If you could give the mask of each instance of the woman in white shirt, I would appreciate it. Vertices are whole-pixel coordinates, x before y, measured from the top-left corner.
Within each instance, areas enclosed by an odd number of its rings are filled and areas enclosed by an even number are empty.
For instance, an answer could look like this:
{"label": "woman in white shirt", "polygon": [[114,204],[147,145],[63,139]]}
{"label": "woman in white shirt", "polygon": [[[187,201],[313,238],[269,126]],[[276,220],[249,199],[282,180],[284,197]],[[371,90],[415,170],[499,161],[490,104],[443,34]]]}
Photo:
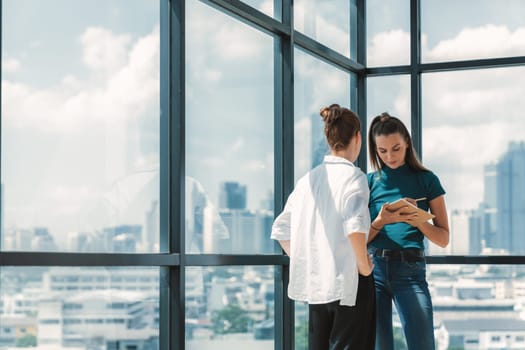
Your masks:
{"label": "woman in white shirt", "polygon": [[320,113],[325,125],[324,132],[332,154],[325,156],[323,163],[311,170],[298,181],[282,212],[273,222],[271,238],[278,240],[284,250],[290,257],[290,280],[287,295],[292,299],[309,303],[309,349],[324,350],[374,349],[375,337],[375,292],[372,272],[373,266],[367,252],[366,244],[370,225],[368,205],[369,193],[366,175],[354,165],[361,148],[360,121],[356,114],[346,108],[334,104],[322,109]]}

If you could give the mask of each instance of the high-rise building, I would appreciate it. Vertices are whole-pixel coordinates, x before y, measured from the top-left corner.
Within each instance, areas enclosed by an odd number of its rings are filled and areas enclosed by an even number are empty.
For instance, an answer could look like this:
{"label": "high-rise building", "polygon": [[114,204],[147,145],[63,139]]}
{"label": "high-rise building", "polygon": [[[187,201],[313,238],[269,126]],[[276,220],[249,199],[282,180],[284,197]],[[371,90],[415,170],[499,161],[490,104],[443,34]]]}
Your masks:
{"label": "high-rise building", "polygon": [[506,153],[501,157],[496,166],[496,185],[497,209],[496,216],[497,230],[493,247],[507,250],[510,254],[521,254],[525,253],[525,241],[523,238],[523,230],[525,223],[525,142],[511,142]]}
{"label": "high-rise building", "polygon": [[469,213],[464,211],[455,210],[451,212],[450,219],[450,242],[447,248],[451,254],[465,255],[469,253],[470,233],[470,217]]}
{"label": "high-rise building", "polygon": [[246,209],[247,195],[246,186],[242,185],[237,182],[224,182],[220,184],[219,199],[219,205],[220,209]]}
{"label": "high-rise building", "polygon": [[479,206],[480,214],[480,234],[487,246],[491,247],[495,246],[495,243],[497,227],[497,167],[495,163],[491,163],[484,166],[484,192],[483,203]]}

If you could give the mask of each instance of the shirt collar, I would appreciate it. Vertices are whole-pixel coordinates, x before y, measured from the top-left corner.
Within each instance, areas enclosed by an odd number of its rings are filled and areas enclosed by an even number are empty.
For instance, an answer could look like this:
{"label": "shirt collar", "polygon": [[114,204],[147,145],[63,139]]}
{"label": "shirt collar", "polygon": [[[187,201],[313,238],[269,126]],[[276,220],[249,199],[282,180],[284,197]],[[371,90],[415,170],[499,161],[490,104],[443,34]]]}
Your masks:
{"label": "shirt collar", "polygon": [[411,172],[411,170],[410,166],[406,163],[395,169],[389,168],[389,167],[385,165],[381,170],[388,174],[405,174]]}
{"label": "shirt collar", "polygon": [[326,155],[325,154],[323,163],[336,164],[344,164],[348,165],[355,166],[353,163],[344,158],[338,156],[330,155]]}

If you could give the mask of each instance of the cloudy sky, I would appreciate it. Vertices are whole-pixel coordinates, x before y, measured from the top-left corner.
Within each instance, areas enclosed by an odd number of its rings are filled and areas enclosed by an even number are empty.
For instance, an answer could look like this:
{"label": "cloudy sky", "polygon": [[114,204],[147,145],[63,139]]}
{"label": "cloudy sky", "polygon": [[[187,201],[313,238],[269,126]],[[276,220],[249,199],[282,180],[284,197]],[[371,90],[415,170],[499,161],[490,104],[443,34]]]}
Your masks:
{"label": "cloudy sky", "polygon": [[[33,0],[3,0],[2,16],[2,182],[4,186],[4,229],[46,226],[59,238],[71,231],[94,230],[109,225],[134,223],[143,224],[145,211],[158,196],[159,130],[159,9],[155,1],[143,0],[74,2],[59,0],[43,3]],[[200,182],[213,201],[217,201],[220,181],[236,181],[248,185],[248,206],[254,210],[273,187],[273,38],[196,1],[187,1],[186,173]],[[440,176],[446,189],[448,209],[470,209],[477,206],[483,194],[483,165],[497,160],[506,149],[509,140],[525,140],[525,123],[522,118],[525,68],[516,68],[429,74],[423,77],[423,161]],[[525,3],[509,0],[505,7],[495,7],[491,1],[475,2],[476,16],[471,15],[474,1],[425,1],[422,10],[423,60],[427,62],[525,54],[525,21],[517,13],[525,13]],[[312,157],[312,136],[319,128],[318,108],[331,103],[350,104],[350,76],[322,62],[315,61],[306,53],[295,50],[296,176],[307,170]],[[375,1],[368,2],[368,62],[371,66],[409,64],[408,1]],[[346,55],[350,52],[349,16],[332,5],[341,1],[316,6],[315,16],[308,16],[310,1],[298,0],[294,5],[297,28]],[[409,78],[405,77],[372,78],[369,82],[369,117],[386,110],[408,121],[410,112]],[[272,1],[246,1],[269,15],[273,13]],[[440,11],[446,5],[451,11]]]}

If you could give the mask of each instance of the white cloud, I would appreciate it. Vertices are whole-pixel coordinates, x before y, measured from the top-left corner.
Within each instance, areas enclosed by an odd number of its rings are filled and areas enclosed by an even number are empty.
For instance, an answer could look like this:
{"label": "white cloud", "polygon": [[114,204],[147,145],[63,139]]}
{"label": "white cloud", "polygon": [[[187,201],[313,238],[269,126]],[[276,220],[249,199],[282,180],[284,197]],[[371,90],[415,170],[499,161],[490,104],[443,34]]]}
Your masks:
{"label": "white cloud", "polygon": [[453,38],[440,41],[435,47],[428,49],[424,57],[432,61],[451,60],[457,60],[503,56],[512,56],[523,55],[525,52],[525,28],[519,28],[514,31],[509,30],[506,26],[498,26],[489,24],[484,26],[475,28],[464,28]]}
{"label": "white cloud", "polygon": [[410,50],[410,34],[407,32],[400,29],[397,29],[383,32],[374,35],[368,47],[367,54],[367,66],[393,65],[404,65],[409,64]]}
{"label": "white cloud", "polygon": [[261,34],[252,29],[246,28],[243,30],[239,30],[239,24],[234,23],[231,25],[227,25],[219,26],[219,29],[214,28],[215,33],[213,42],[213,51],[216,57],[220,58],[226,61],[243,61],[260,57],[263,54],[262,47],[259,43],[259,39]]}
{"label": "white cloud", "polygon": [[97,28],[89,28],[81,35],[85,62],[89,68],[99,71],[100,75],[83,80],[70,73],[63,78],[60,84],[39,88],[9,80],[2,80],[2,89],[4,97],[4,119],[7,126],[33,128],[56,132],[81,130],[88,125],[103,123],[107,124],[135,118],[158,105],[159,83],[159,30],[157,26],[151,33],[131,42],[128,35],[117,36],[108,30]]}
{"label": "white cloud", "polygon": [[525,101],[522,97],[525,93],[525,86],[519,83],[525,76],[525,70],[521,68],[506,68],[502,69],[489,69],[477,71],[462,71],[447,73],[437,73],[424,76],[423,84],[424,108],[424,116],[431,125],[462,125],[467,124],[476,125],[493,121],[499,119],[513,124],[522,122],[522,112],[525,108]]}
{"label": "white cloud", "polygon": [[5,72],[14,72],[19,70],[21,66],[21,64],[19,60],[12,58],[7,58],[2,60],[2,70]]}
{"label": "white cloud", "polygon": [[128,47],[131,41],[131,37],[129,34],[115,35],[108,29],[97,27],[90,27],[85,30],[80,39],[83,51],[83,62],[89,67],[95,70],[113,71],[125,64],[129,51]]}

